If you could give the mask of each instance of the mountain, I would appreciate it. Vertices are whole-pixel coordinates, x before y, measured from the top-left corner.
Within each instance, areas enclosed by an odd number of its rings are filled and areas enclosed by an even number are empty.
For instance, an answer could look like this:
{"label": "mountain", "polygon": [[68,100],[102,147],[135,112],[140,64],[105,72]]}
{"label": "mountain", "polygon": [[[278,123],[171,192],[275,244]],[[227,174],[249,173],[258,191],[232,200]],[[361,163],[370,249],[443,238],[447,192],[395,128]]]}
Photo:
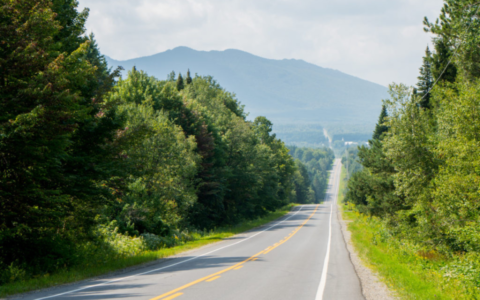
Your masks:
{"label": "mountain", "polygon": [[238,99],[245,105],[250,119],[262,114],[277,124],[303,123],[320,124],[324,126],[334,126],[338,124],[366,125],[373,126],[377,119],[381,108],[381,100],[388,97],[387,89],[383,86],[331,69],[323,68],[305,61],[292,59],[276,60],[259,57],[239,50],[211,51],[198,51],[185,47],[180,47],[154,55],[123,61],[118,61],[107,57],[108,64],[113,67],[122,65],[127,71],[134,66],[160,79],[165,79],[172,70],[184,75],[189,68],[192,74],[213,76],[221,86],[227,90],[236,94]]}

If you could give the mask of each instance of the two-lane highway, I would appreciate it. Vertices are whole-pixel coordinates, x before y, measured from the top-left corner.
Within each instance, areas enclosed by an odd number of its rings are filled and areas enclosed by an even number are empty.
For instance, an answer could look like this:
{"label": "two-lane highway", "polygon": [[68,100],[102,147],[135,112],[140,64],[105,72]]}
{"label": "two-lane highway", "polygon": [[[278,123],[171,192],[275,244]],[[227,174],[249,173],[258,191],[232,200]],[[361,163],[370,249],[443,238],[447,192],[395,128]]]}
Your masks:
{"label": "two-lane highway", "polygon": [[325,203],[318,205],[304,205],[298,207],[283,218],[268,225],[172,259],[162,261],[157,264],[120,275],[76,284],[27,295],[25,299],[100,299],[211,300],[286,299],[293,300],[346,299],[350,300],[363,299],[360,283],[351,262],[345,245],[336,213],[336,203],[341,166],[340,160],[336,160],[331,175]]}

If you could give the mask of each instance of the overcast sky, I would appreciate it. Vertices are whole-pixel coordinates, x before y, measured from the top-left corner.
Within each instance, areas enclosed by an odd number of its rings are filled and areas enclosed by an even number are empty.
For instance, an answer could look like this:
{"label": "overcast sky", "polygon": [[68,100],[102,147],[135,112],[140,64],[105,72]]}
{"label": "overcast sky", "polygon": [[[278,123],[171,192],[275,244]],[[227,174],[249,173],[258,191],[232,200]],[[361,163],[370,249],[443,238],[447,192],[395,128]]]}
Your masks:
{"label": "overcast sky", "polygon": [[262,57],[276,59],[292,58],[299,59],[324,67],[335,69],[385,86],[392,82],[415,84],[424,51],[432,37],[423,31],[422,21],[425,15],[432,20],[437,19],[443,0],[79,0],[81,8],[90,7],[90,15],[86,29],[94,32],[102,52],[115,59],[122,60],[155,54],[180,46],[185,46],[198,50],[214,50],[239,49]]}

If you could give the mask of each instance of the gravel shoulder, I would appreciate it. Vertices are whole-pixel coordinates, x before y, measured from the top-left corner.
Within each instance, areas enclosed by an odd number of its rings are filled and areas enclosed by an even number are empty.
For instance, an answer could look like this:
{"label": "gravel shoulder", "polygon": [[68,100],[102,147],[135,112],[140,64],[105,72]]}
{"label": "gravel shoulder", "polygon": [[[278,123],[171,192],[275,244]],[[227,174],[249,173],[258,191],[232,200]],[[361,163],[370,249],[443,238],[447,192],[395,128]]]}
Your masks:
{"label": "gravel shoulder", "polygon": [[381,282],[373,271],[365,266],[360,258],[353,245],[351,241],[351,233],[348,229],[346,223],[347,221],[343,220],[340,209],[341,208],[337,207],[337,218],[340,223],[344,239],[348,250],[350,254],[350,259],[360,280],[362,286],[362,290],[364,297],[368,300],[394,300],[399,298],[394,297],[392,292],[388,288],[385,283]]}

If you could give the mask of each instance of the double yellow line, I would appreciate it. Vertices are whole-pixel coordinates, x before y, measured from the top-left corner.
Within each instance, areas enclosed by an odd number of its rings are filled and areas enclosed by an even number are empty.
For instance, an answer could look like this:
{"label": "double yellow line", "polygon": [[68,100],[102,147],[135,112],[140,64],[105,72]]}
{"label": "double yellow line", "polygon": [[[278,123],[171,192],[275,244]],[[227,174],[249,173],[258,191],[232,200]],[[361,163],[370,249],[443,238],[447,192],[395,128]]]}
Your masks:
{"label": "double yellow line", "polygon": [[247,262],[256,260],[262,254],[266,254],[281,245],[287,241],[292,237],[311,219],[318,209],[319,205],[317,205],[311,215],[299,226],[283,239],[273,245],[258,253],[243,261],[225,269],[215,273],[191,282],[154,298],[149,300],[170,300],[182,295],[181,291],[187,288],[202,282],[205,281],[209,282],[219,278],[221,274],[225,273],[231,270],[239,269]]}

